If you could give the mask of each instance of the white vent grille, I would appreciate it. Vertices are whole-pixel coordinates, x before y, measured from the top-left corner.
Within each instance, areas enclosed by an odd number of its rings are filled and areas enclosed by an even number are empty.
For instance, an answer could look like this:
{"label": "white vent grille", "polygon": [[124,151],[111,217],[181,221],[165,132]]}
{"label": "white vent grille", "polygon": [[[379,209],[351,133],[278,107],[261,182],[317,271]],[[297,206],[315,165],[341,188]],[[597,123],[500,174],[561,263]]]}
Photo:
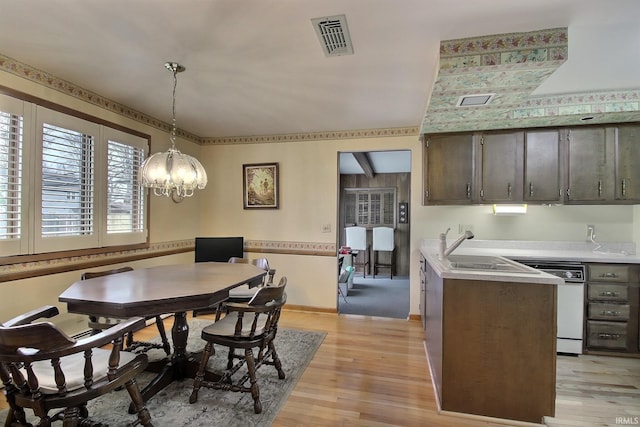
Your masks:
{"label": "white vent grille", "polygon": [[460,96],[456,105],[456,106],[461,107],[483,106],[489,104],[495,95],[495,93],[488,93],[486,94],[476,94],[466,95]]}
{"label": "white vent grille", "polygon": [[324,52],[327,57],[353,54],[353,46],[352,46],[345,15],[339,15],[330,17],[316,18],[311,20]]}

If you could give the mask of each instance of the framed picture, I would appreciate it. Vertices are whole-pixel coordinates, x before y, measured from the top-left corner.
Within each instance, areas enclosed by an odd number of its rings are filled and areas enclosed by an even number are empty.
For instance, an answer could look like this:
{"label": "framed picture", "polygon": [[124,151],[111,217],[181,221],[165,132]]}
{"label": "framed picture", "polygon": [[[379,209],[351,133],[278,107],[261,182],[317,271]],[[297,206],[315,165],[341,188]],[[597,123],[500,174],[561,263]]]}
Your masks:
{"label": "framed picture", "polygon": [[262,163],[260,164],[247,164],[243,165],[243,181],[244,203],[244,209],[263,209],[267,208],[276,209],[279,207],[278,163]]}

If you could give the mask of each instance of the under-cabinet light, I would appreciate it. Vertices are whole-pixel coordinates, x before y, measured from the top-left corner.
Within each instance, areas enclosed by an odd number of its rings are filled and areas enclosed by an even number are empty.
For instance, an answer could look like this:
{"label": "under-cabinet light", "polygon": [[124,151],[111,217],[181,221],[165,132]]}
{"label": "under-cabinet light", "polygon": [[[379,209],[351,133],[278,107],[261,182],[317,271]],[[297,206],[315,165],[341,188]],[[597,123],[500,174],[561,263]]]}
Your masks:
{"label": "under-cabinet light", "polygon": [[527,210],[527,204],[517,205],[503,205],[493,204],[493,215],[513,215],[526,214]]}

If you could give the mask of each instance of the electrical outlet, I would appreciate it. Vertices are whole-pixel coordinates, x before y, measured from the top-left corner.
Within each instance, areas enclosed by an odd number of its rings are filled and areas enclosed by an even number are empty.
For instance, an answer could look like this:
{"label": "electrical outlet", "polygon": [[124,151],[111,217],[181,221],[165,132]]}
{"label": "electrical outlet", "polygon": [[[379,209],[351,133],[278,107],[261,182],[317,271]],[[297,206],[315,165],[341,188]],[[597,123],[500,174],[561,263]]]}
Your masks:
{"label": "electrical outlet", "polygon": [[459,234],[463,234],[464,233],[468,230],[472,232],[473,232],[473,225],[471,224],[459,224],[458,226],[458,230]]}
{"label": "electrical outlet", "polygon": [[331,231],[331,224],[323,224],[322,227],[322,233],[330,233]]}

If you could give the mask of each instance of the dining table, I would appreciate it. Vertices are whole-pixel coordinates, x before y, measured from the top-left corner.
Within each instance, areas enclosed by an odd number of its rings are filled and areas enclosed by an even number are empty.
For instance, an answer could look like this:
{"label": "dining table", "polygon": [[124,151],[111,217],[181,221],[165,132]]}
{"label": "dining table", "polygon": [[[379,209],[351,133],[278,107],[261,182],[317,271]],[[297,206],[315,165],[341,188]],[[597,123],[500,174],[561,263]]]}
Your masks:
{"label": "dining table", "polygon": [[173,314],[174,320],[171,332],[172,354],[165,359],[149,363],[148,369],[159,374],[142,390],[143,400],[147,400],[172,382],[186,378],[194,378],[198,368],[199,359],[186,351],[189,329],[187,315],[188,311],[212,307],[228,299],[230,289],[245,284],[251,287],[261,284],[266,271],[251,264],[215,262],[195,263],[157,266],[78,281],[72,284],[59,297],[60,302],[66,303],[68,313],[94,315],[117,318],[144,317],[168,314]]}

